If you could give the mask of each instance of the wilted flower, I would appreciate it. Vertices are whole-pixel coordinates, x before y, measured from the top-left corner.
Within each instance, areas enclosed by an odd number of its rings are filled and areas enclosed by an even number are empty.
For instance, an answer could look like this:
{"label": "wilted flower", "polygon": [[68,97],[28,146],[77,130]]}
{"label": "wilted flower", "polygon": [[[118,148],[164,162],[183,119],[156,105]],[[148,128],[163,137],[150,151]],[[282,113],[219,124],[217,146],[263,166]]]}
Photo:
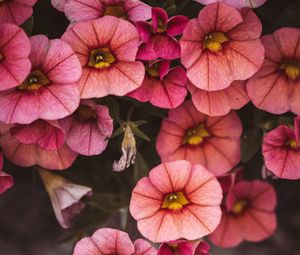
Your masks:
{"label": "wilted flower", "polygon": [[108,228],[103,228],[98,230],[90,237],[86,237],[80,240],[76,245],[74,249],[73,255],[109,255],[113,254],[124,255],[156,255],[157,253],[156,249],[152,247],[149,243],[144,240],[140,239],[136,240],[133,244],[129,237],[127,233],[119,230]]}
{"label": "wilted flower", "polygon": [[274,232],[276,228],[276,216],[274,212],[276,204],[276,194],[274,188],[268,183],[257,180],[252,182],[246,181],[238,182],[228,193],[225,199],[226,203],[225,207],[223,210],[222,219],[220,224],[214,232],[209,236],[211,241],[216,245],[222,247],[233,247],[239,245],[243,240],[247,241],[258,242],[270,237]]}
{"label": "wilted flower", "polygon": [[82,1],[74,0],[68,0],[64,10],[67,17],[71,22],[83,21],[96,19],[105,16],[109,15],[125,19],[132,22],[143,21],[147,20],[151,18],[151,7],[141,1],[135,0],[97,0],[99,1],[91,0],[86,0]]}
{"label": "wilted flower", "polygon": [[143,82],[141,86],[136,90],[128,94],[128,96],[132,97],[142,102],[147,102],[149,101],[152,105],[163,108],[175,108],[179,106],[184,100],[187,94],[187,88],[186,88],[188,81],[185,71],[182,67],[178,66],[170,69],[170,61],[159,60],[154,62],[146,63],[146,74]]}
{"label": "wilted flower", "polygon": [[[30,47],[30,43],[29,39],[25,33],[22,29],[12,24],[0,24],[0,75],[1,79],[0,86],[0,91],[6,90],[18,86],[26,78],[29,73],[31,68],[31,64],[29,59]],[[0,19],[2,17],[0,13]]]}
{"label": "wilted flower", "polygon": [[137,220],[137,225],[141,234],[153,242],[167,242],[183,238],[190,240],[198,239],[213,232],[219,223],[221,216],[220,204],[222,197],[222,190],[216,178],[203,167],[200,165],[191,165],[188,161],[180,160],[161,164],[150,171],[149,177],[142,178],[137,184],[132,193],[130,204],[130,211],[133,218]]}
{"label": "wilted flower", "polygon": [[160,58],[170,60],[175,59],[180,57],[180,46],[178,42],[174,37],[178,35],[181,35],[189,19],[184,16],[175,16],[169,19],[167,14],[164,9],[158,8],[152,8],[152,22],[145,22],[141,21],[136,24],[139,33],[142,41],[137,54],[137,58],[143,60],[154,60]]}
{"label": "wilted flower", "polygon": [[70,182],[64,178],[58,175],[53,174],[48,171],[43,169],[39,169],[39,173],[44,183],[47,192],[51,200],[52,205],[57,219],[60,225],[64,228],[69,228],[73,218],[77,215],[84,209],[85,205],[81,200],[83,197],[92,195],[92,189],[88,187],[76,184]]}
{"label": "wilted flower", "polygon": [[182,239],[183,240],[171,241],[173,242],[162,243],[158,250],[158,251],[157,255],[181,255],[179,254],[186,255],[211,255],[208,253],[210,247],[207,243],[201,240],[195,241],[190,241]]}
{"label": "wilted flower", "polygon": [[14,184],[14,181],[12,176],[7,174],[8,173],[3,172],[2,167],[3,169],[3,155],[1,151],[0,154],[0,194],[4,193],[7,189],[11,188]]}
{"label": "wilted flower", "polygon": [[258,71],[264,59],[264,48],[259,38],[262,31],[262,24],[256,15],[251,9],[245,8],[239,11],[232,7],[222,3],[216,3],[204,7],[200,12],[198,18],[190,20],[186,28],[180,41],[181,47],[181,59],[182,63],[187,69],[187,76],[194,86],[202,90],[213,91],[224,89],[228,87],[235,80],[245,80],[249,78]]}
{"label": "wilted flower", "polygon": [[219,2],[223,2],[224,3],[232,6],[239,9],[246,7],[251,8],[256,8],[264,4],[267,0],[194,0],[199,3],[207,5],[213,3]]}

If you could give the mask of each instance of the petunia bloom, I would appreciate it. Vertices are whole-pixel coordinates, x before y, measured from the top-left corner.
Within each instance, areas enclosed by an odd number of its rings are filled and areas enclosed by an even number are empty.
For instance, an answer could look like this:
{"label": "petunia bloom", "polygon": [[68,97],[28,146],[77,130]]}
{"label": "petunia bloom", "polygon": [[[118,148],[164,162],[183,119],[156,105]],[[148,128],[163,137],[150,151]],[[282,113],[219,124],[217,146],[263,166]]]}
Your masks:
{"label": "petunia bloom", "polygon": [[1,134],[0,143],[3,152],[7,159],[20,166],[27,167],[35,165],[39,165],[47,169],[62,170],[71,166],[78,154],[71,150],[65,143],[65,133],[56,121],[50,121],[38,120],[30,124],[24,125],[7,125],[1,124],[0,127]]}
{"label": "petunia bloom", "polygon": [[136,240],[133,245],[128,234],[122,231],[114,229],[108,228],[103,228],[98,230],[90,237],[86,237],[80,240],[76,245],[74,249],[73,255],[109,255],[113,254],[124,255],[156,255],[157,253],[156,249],[152,247],[149,243],[144,240],[140,239]]}
{"label": "petunia bloom", "polygon": [[276,222],[276,215],[274,211],[276,204],[276,194],[274,188],[268,183],[257,180],[252,182],[246,181],[242,181],[236,184],[227,194],[225,207],[223,211],[221,223],[213,233],[209,237],[213,244],[222,247],[233,247],[239,245],[243,240],[247,241],[258,242],[270,237],[275,231],[277,223]]}
{"label": "petunia bloom", "polygon": [[281,125],[275,129],[271,131],[266,134],[263,140],[262,152],[264,157],[265,164],[267,169],[280,178],[287,179],[300,179],[300,145],[299,140],[300,126],[299,128],[300,121],[300,117],[296,117],[294,121],[294,128],[285,125]]}
{"label": "petunia bloom", "polygon": [[191,94],[193,103],[197,109],[201,112],[210,116],[220,116],[228,114],[232,110],[236,110],[241,108],[249,102],[250,100],[247,94],[246,87],[246,81],[233,81],[231,85],[225,89],[214,91],[208,91],[200,89],[194,86],[190,83],[188,84],[188,88]]}
{"label": "petunia bloom", "polygon": [[0,120],[9,124],[16,123],[23,124],[27,124],[39,119],[56,120],[67,116],[75,111],[79,104],[79,91],[76,82],[80,77],[82,71],[80,63],[77,57],[70,46],[61,40],[58,39],[50,40],[45,36],[41,35],[31,37],[31,47],[30,60],[32,64],[31,72],[23,82],[17,87],[6,91],[0,92],[0,103],[2,107],[0,114]]}
{"label": "petunia bloom", "polygon": [[92,100],[82,100],[79,107],[75,112],[75,113],[59,121],[60,126],[63,128],[66,134],[66,142],[71,149],[83,155],[98,155],[102,153],[105,149],[108,143],[108,139],[111,135],[113,130],[113,121],[109,114],[109,109],[105,106],[95,104]]}
{"label": "petunia bloom", "polygon": [[222,2],[224,3],[232,6],[239,9],[246,7],[251,8],[256,8],[261,6],[268,0],[195,0],[195,1],[205,5],[212,4],[210,3]]}
{"label": "petunia bloom", "polygon": [[71,22],[75,22],[91,20],[99,18],[107,15],[114,16],[120,18],[125,19],[131,22],[143,21],[147,20],[151,18],[151,7],[141,1],[137,0],[75,0],[68,0],[64,10],[67,17]]}
{"label": "petunia bloom", "polygon": [[201,164],[211,172],[216,175],[222,175],[232,169],[240,160],[240,138],[242,131],[241,123],[236,113],[233,111],[227,115],[220,117],[210,117],[199,112],[194,106],[191,101],[186,101],[179,107],[169,111],[169,117],[163,120],[156,142],[156,149],[163,162],[164,161],[183,159],[187,160],[194,164]]}
{"label": "petunia bloom", "polygon": [[[31,68],[31,64],[29,59],[30,49],[30,43],[29,39],[23,30],[15,25],[6,23],[7,24],[0,24],[0,91],[6,90],[18,86],[26,78],[29,73]],[[1,13],[0,18],[1,20]]]}
{"label": "petunia bloom", "polygon": [[11,188],[14,184],[14,181],[12,176],[4,172],[3,173],[2,167],[3,169],[3,155],[1,151],[0,153],[0,194],[4,193],[7,189]]}
{"label": "petunia bloom", "polygon": [[150,171],[149,177],[142,178],[137,184],[132,193],[130,204],[130,212],[134,219],[136,219],[138,228],[141,234],[153,242],[169,242],[173,240],[182,239],[195,240],[211,233],[216,228],[220,221],[221,214],[220,205],[222,197],[222,190],[216,178],[203,167],[200,165],[193,165],[187,161],[180,160],[161,164]]}
{"label": "petunia bloom", "polygon": [[290,111],[298,115],[300,114],[300,105],[299,101],[300,93],[300,48],[298,44],[300,33],[300,29],[296,28],[282,28],[269,35],[262,36],[262,41],[265,47],[266,52],[266,56],[263,64],[259,71],[248,81],[247,88],[248,94],[254,105],[258,108],[274,114],[281,114]]}
{"label": "petunia bloom", "polygon": [[170,69],[170,61],[159,60],[152,63],[146,63],[146,74],[143,82],[141,86],[136,90],[128,94],[128,96],[132,97],[142,102],[150,102],[152,105],[163,108],[175,108],[179,106],[184,100],[187,94],[187,90],[186,88],[188,81],[185,71],[182,67],[178,66]]}
{"label": "petunia bloom", "polygon": [[205,242],[201,240],[195,241],[182,240],[179,240],[175,241],[165,243],[162,243],[158,250],[158,251],[157,255],[176,255],[180,254],[189,255],[211,255],[207,252],[209,252],[210,246]]}
{"label": "petunia bloom", "polygon": [[23,23],[32,15],[33,11],[33,5],[38,1],[36,0],[1,0],[0,3],[0,23],[4,23],[8,22],[9,23],[13,23],[17,25],[21,25]]}
{"label": "petunia bloom", "polygon": [[139,42],[139,37],[136,28],[132,24],[125,20],[110,16],[106,16],[96,20],[85,22],[80,22],[69,28],[65,33],[62,38],[71,45],[79,58],[83,69],[83,74],[78,83],[81,95],[81,98],[86,98],[103,97],[110,94],[120,96],[125,95],[141,86],[145,72],[143,64],[139,61],[135,61]]}
{"label": "petunia bloom", "polygon": [[51,0],[51,3],[54,8],[61,12],[64,12],[65,7],[66,3],[70,0]]}
{"label": "petunia bloom", "polygon": [[259,70],[264,58],[264,48],[259,38],[262,31],[262,24],[254,12],[250,9],[245,8],[240,11],[232,7],[222,3],[216,3],[204,7],[200,12],[198,18],[190,20],[186,28],[180,41],[181,49],[181,59],[182,63],[187,69],[187,75],[192,84],[198,88],[203,90],[212,91],[220,90],[229,87],[234,80],[245,80],[251,77]]}
{"label": "petunia bloom", "polygon": [[175,38],[175,36],[181,35],[188,22],[188,18],[184,16],[175,16],[169,19],[167,13],[163,9],[159,8],[152,8],[152,22],[145,22],[141,21],[136,24],[138,30],[142,41],[138,51],[137,58],[143,60],[154,60],[160,58],[164,59],[169,60],[175,59],[180,57],[180,46],[178,42]]}
{"label": "petunia bloom", "polygon": [[58,175],[53,174],[48,171],[43,169],[39,169],[39,173],[42,179],[45,186],[47,192],[51,200],[52,205],[57,219],[60,225],[64,228],[69,228],[74,217],[80,213],[84,209],[85,205],[81,200],[83,197],[92,195],[92,189],[85,186],[72,183],[64,178]]}

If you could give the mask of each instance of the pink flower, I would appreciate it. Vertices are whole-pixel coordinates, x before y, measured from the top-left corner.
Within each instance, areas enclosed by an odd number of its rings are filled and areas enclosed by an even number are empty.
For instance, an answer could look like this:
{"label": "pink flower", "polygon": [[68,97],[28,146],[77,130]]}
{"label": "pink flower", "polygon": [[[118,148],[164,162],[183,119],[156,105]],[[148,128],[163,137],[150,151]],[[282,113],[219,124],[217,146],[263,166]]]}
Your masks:
{"label": "pink flower", "polygon": [[38,1],[36,0],[4,0],[0,1],[0,23],[7,23],[5,22],[13,23],[17,25],[21,25],[23,23],[32,15],[33,11],[32,6]]}
{"label": "pink flower", "polygon": [[201,164],[211,172],[216,175],[222,175],[234,167],[240,160],[240,138],[242,131],[241,123],[236,113],[232,111],[228,115],[221,117],[210,117],[199,112],[193,105],[191,101],[187,101],[179,107],[169,111],[169,117],[163,120],[156,142],[156,150],[163,161],[168,161],[182,159],[188,160],[193,164]]}
{"label": "pink flower", "polygon": [[54,8],[61,12],[64,12],[65,7],[66,3],[70,0],[51,0],[51,3]]}
{"label": "pink flower", "polygon": [[200,89],[196,87],[189,83],[188,88],[192,96],[193,103],[197,109],[201,112],[210,116],[220,116],[228,114],[232,109],[236,110],[241,108],[248,103],[250,99],[247,94],[246,87],[246,81],[233,81],[230,86],[224,89],[215,91],[208,91]]}
{"label": "pink flower", "polygon": [[267,133],[264,138],[263,141],[262,151],[267,169],[280,178],[289,179],[300,179],[300,147],[299,138],[300,126],[299,128],[300,117],[296,117],[294,123],[294,128],[289,127],[285,125],[281,125],[275,129]]}
{"label": "pink flower", "polygon": [[272,34],[263,36],[262,41],[266,50],[266,56],[263,65],[256,75],[253,76],[249,81],[247,85],[248,94],[255,106],[266,111],[276,114],[281,114],[290,111],[296,114],[300,114],[300,105],[299,101],[300,93],[300,49],[298,46],[298,40],[300,36],[300,29],[294,28],[281,28]]}
{"label": "pink flower", "polygon": [[113,130],[113,121],[109,114],[109,109],[105,106],[95,104],[92,100],[82,100],[79,107],[75,112],[75,113],[68,117],[59,121],[60,127],[61,125],[66,134],[66,142],[71,149],[81,154],[89,156],[92,155],[98,155],[102,153],[105,149],[108,143],[108,139],[111,135]]}
{"label": "pink flower", "polygon": [[137,225],[141,234],[153,242],[167,242],[183,238],[190,240],[198,239],[213,232],[219,223],[221,215],[220,205],[222,197],[222,190],[216,178],[204,168],[200,165],[191,165],[188,161],[180,160],[161,164],[150,171],[149,177],[142,178],[137,184],[132,193],[130,204],[130,211],[133,218],[137,220]]}
{"label": "pink flower", "polygon": [[228,174],[221,176],[220,176],[217,178],[222,188],[223,192],[223,193],[227,193],[229,191],[233,188],[235,184],[242,180],[243,180],[243,176],[244,174],[241,167],[237,167],[234,171]]}
{"label": "pink flower", "polygon": [[205,242],[200,240],[198,241],[179,240],[166,243],[162,243],[162,244],[159,248],[157,255],[180,255],[178,254],[187,255],[211,255],[207,252],[209,252],[210,246]]}
{"label": "pink flower", "polygon": [[65,13],[68,19],[72,22],[91,20],[99,18],[108,15],[116,17],[125,19],[132,22],[143,21],[147,20],[151,18],[151,7],[143,2],[136,0],[81,0],[69,0],[65,7]]}
{"label": "pink flower", "polygon": [[244,7],[252,8],[256,8],[264,4],[267,0],[195,0],[195,1],[205,5],[212,4],[210,3],[222,2],[226,4],[230,5],[236,8],[240,9]]}
{"label": "pink flower", "polygon": [[[0,91],[12,88],[17,86],[26,78],[30,71],[31,64],[28,58],[30,51],[30,42],[27,36],[24,31],[20,28],[12,24],[0,24],[0,77],[1,81],[0,86]],[[1,2],[0,4],[0,11],[1,9]],[[0,18],[1,20],[1,13]]]}
{"label": "pink flower", "polygon": [[179,106],[184,100],[187,94],[186,86],[188,82],[185,71],[182,67],[178,66],[170,69],[170,61],[158,60],[158,61],[151,63],[146,64],[146,74],[143,82],[141,87],[132,92],[127,95],[132,97],[142,102],[149,102],[155,106],[163,108],[175,108]]}
{"label": "pink flower", "polygon": [[86,237],[80,240],[76,245],[74,249],[73,255],[109,255],[113,254],[124,255],[156,255],[157,251],[147,242],[141,239],[136,240],[133,244],[129,237],[127,233],[115,229],[107,228],[98,229],[91,237]]}
{"label": "pink flower", "polygon": [[25,124],[30,123],[40,118],[50,120],[55,120],[69,115],[75,111],[79,104],[79,92],[76,83],[81,74],[81,66],[77,57],[69,45],[59,39],[49,40],[46,36],[40,35],[31,37],[31,49],[30,58],[32,65],[31,72],[25,80],[17,87],[0,93],[0,103],[2,107],[0,114],[0,120],[6,123],[16,123]]}
{"label": "pink flower", "polygon": [[70,182],[64,178],[58,175],[53,174],[46,170],[39,169],[39,173],[44,183],[47,192],[51,200],[52,205],[57,219],[60,225],[64,228],[69,228],[74,217],[80,213],[84,209],[85,205],[81,200],[83,197],[92,195],[92,189],[88,187],[76,184]]}
{"label": "pink flower", "polygon": [[85,22],[79,22],[66,31],[63,37],[73,48],[80,60],[83,67],[83,74],[78,83],[82,99],[83,98],[103,97],[110,94],[121,96],[125,95],[130,92],[141,86],[145,73],[143,64],[135,60],[139,42],[139,37],[136,28],[132,24],[125,20],[110,16],[106,16],[96,20]]}
{"label": "pink flower", "polygon": [[276,216],[274,212],[276,204],[276,194],[272,185],[262,181],[257,180],[252,182],[246,181],[242,181],[235,185],[229,192],[226,198],[226,205],[223,211],[222,219],[220,224],[215,231],[210,236],[210,240],[216,245],[222,247],[233,247],[239,245],[243,240],[255,242],[261,241],[271,236],[274,232],[276,228]]}
{"label": "pink flower", "polygon": [[65,137],[64,132],[55,121],[50,122],[42,120],[38,120],[30,124],[10,126],[1,124],[0,129],[1,133],[0,144],[7,159],[20,166],[27,167],[35,165],[39,165],[47,169],[62,170],[71,166],[77,156],[77,153],[73,152],[64,142]]}
{"label": "pink flower", "polygon": [[180,41],[182,54],[181,57],[182,64],[187,68],[187,76],[194,86],[202,90],[213,91],[225,89],[235,80],[245,80],[249,78],[259,70],[264,58],[264,48],[259,38],[261,34],[262,28],[261,22],[253,11],[245,8],[239,11],[234,8],[222,3],[217,3],[206,6],[201,10],[197,19],[191,19],[186,28]]}
{"label": "pink flower", "polygon": [[3,155],[1,151],[0,153],[0,194],[4,193],[7,189],[11,188],[14,185],[14,181],[12,176],[2,171],[3,165]]}
{"label": "pink flower", "polygon": [[159,8],[152,8],[152,22],[142,22],[144,21],[137,22],[137,28],[139,32],[142,42],[140,46],[138,51],[137,58],[143,60],[154,60],[160,58],[170,60],[175,59],[180,57],[180,46],[178,42],[174,36],[181,35],[188,22],[188,18],[184,16],[175,16],[169,19],[167,13],[163,9]]}

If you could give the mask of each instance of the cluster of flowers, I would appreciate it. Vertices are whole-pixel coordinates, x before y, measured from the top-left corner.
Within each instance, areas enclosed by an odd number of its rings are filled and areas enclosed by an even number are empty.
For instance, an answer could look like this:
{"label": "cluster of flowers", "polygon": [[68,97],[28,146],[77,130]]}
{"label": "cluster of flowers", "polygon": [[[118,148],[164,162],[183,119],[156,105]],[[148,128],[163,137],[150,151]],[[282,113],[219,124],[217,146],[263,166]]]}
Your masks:
{"label": "cluster of flowers", "polygon": [[[261,36],[262,28],[261,22],[252,9],[261,5],[267,1],[196,0],[206,5],[196,18],[190,20],[184,16],[169,17],[163,9],[151,7],[137,0],[51,0],[54,7],[65,13],[71,24],[61,38],[50,40],[45,35],[34,35],[29,38],[19,26],[32,14],[32,7],[37,0],[0,0],[0,103],[2,108],[0,114],[0,145],[6,158],[20,166],[26,167],[36,165],[51,170],[62,170],[70,167],[78,155],[98,155],[103,152],[113,131],[113,121],[106,106],[97,104],[93,99],[110,95],[131,97],[158,107],[170,109],[168,117],[163,120],[156,142],[156,149],[163,163],[150,171],[149,177],[142,178],[133,190],[130,205],[130,213],[137,222],[140,233],[149,240],[162,243],[158,251],[144,240],[131,241],[126,233],[111,229],[100,229],[91,237],[85,238],[78,242],[74,250],[74,255],[98,254],[117,254],[121,255],[142,254],[187,254],[204,255],[209,253],[209,246],[201,238],[208,235],[213,244],[223,247],[234,247],[244,240],[260,241],[272,235],[276,228],[276,195],[272,185],[262,180],[248,181],[244,180],[240,170],[235,168],[240,161],[240,139],[242,132],[241,122],[235,110],[240,109],[250,101],[258,108],[274,114],[281,114],[289,111],[300,115],[300,30],[295,28],[282,28],[269,35]],[[262,151],[267,169],[279,178],[300,179],[299,118],[295,117],[294,127],[281,125],[265,135]],[[72,217],[80,212],[85,205],[79,200],[84,196],[93,194],[90,188],[70,183],[61,177],[40,169],[40,174],[51,197],[56,216],[63,228],[69,227]],[[0,171],[0,193],[14,185],[12,177]],[[192,99],[184,101],[189,91]],[[64,196],[60,195],[62,186]]]}

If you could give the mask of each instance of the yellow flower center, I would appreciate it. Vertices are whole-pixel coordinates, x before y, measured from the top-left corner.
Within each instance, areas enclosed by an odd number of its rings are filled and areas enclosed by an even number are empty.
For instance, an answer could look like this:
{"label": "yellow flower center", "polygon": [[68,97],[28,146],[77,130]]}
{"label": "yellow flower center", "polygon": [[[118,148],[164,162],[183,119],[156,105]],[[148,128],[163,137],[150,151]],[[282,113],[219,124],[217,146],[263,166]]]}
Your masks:
{"label": "yellow flower center", "polygon": [[108,15],[113,16],[120,18],[127,19],[128,17],[128,15],[122,6],[118,5],[109,5],[111,6],[106,6],[104,13],[104,16]]}
{"label": "yellow flower center", "polygon": [[300,147],[299,143],[296,143],[298,142],[294,139],[290,139],[289,141],[288,139],[287,146],[290,147],[292,149],[296,149]]}
{"label": "yellow flower center", "polygon": [[35,91],[46,85],[50,83],[50,82],[48,79],[41,71],[37,70],[32,72],[31,72],[24,82],[18,87],[20,90]]}
{"label": "yellow flower center", "polygon": [[201,124],[195,128],[191,128],[187,130],[186,134],[183,140],[183,144],[196,145],[198,145],[202,143],[205,139],[205,138],[210,136],[210,134],[205,128],[203,124]]}
{"label": "yellow flower center", "polygon": [[110,67],[110,65],[114,63],[116,60],[115,58],[107,47],[103,47],[105,48],[96,49],[91,51],[89,60],[88,65],[95,68],[101,69]]}
{"label": "yellow flower center", "polygon": [[212,33],[206,36],[203,42],[203,48],[206,49],[207,49],[214,53],[221,51],[223,48],[222,44],[228,41],[228,39],[224,34],[219,32],[214,32],[216,33]]}
{"label": "yellow flower center", "polygon": [[240,199],[236,201],[231,209],[232,212],[237,215],[242,214],[247,207],[248,206],[248,202],[244,199]]}
{"label": "yellow flower center", "polygon": [[285,73],[289,79],[293,81],[299,78],[300,74],[300,63],[299,61],[289,60],[284,60],[280,67],[281,70],[284,70]]}
{"label": "yellow flower center", "polygon": [[167,28],[167,26],[168,25],[164,24],[163,20],[159,19],[158,20],[158,24],[157,31],[155,32],[159,33],[163,33],[166,32]]}
{"label": "yellow flower center", "polygon": [[174,211],[182,209],[183,207],[184,206],[190,203],[187,199],[183,193],[184,192],[174,192],[176,193],[172,193],[165,196],[164,199],[162,206],[163,209],[176,210]]}
{"label": "yellow flower center", "polygon": [[152,77],[159,77],[159,68],[158,63],[153,64],[150,68],[149,66],[148,69],[146,66],[146,69],[147,73]]}
{"label": "yellow flower center", "polygon": [[97,118],[96,112],[89,106],[87,105],[81,104],[77,110],[76,111],[77,118],[81,121],[85,122],[91,120],[96,120]]}

